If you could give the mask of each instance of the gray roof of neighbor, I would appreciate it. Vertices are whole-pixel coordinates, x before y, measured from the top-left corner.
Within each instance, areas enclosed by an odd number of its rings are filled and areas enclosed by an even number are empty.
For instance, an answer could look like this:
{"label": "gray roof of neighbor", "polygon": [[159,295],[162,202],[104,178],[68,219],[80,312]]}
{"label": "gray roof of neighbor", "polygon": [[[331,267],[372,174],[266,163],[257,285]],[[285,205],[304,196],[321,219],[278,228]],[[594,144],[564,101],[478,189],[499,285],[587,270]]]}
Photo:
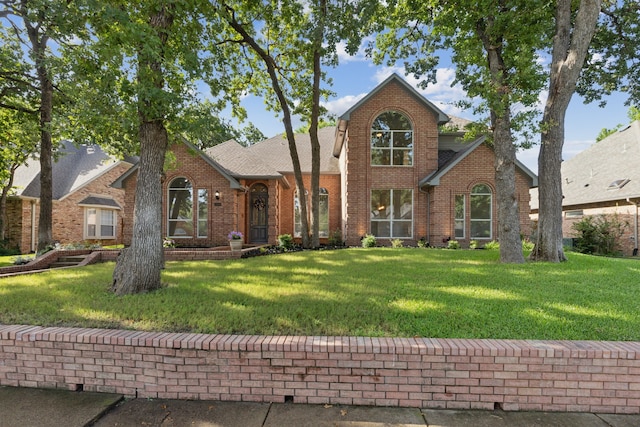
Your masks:
{"label": "gray roof of neighbor", "polygon": [[273,167],[263,161],[260,157],[238,143],[234,140],[230,140],[206,149],[205,154],[219,164],[232,176],[236,178],[259,179],[279,178],[283,176]]}
{"label": "gray roof of neighbor", "polygon": [[640,120],[632,123],[625,128],[592,145],[572,158],[562,163],[562,174],[563,206],[579,205],[589,203],[621,200],[640,197]]}
{"label": "gray roof of neighbor", "polygon": [[[107,154],[97,145],[84,145],[76,146],[70,141],[64,141],[58,151],[52,165],[53,199],[59,200],[103,174],[120,162]],[[38,159],[30,159],[27,164],[19,167],[16,171],[14,181],[14,187],[18,196],[40,198],[40,164]],[[131,158],[127,158],[128,162],[135,161]]]}
{"label": "gray roof of neighbor", "polygon": [[78,203],[78,205],[102,206],[121,209],[121,206],[113,199],[105,197],[93,196],[89,196]]}
{"label": "gray roof of neighbor", "polygon": [[[255,144],[247,148],[251,153],[276,170],[281,173],[293,173],[293,165],[290,154],[288,143],[285,136],[281,134],[276,136]],[[339,162],[337,158],[333,157],[332,153],[336,129],[335,127],[326,127],[318,130],[318,135],[320,143],[320,172],[324,174],[339,174]],[[295,139],[302,172],[307,173],[311,173],[311,149],[310,138],[308,134],[296,134]]]}

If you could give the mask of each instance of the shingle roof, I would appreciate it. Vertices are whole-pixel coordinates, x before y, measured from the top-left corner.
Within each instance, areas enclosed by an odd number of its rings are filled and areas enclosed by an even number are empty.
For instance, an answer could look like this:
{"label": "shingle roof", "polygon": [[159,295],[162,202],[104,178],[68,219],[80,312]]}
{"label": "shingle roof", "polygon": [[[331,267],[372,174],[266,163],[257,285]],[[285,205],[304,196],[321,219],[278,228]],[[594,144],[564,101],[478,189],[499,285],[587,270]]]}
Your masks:
{"label": "shingle roof", "polygon": [[94,196],[89,196],[78,203],[78,205],[99,206],[109,207],[119,209],[122,207],[113,199],[104,197]]}
{"label": "shingle roof", "polygon": [[[640,120],[632,123],[627,127],[592,145],[581,153],[562,163],[562,174],[563,206],[568,206],[589,203],[622,200],[640,197],[640,168],[639,164],[640,154]],[[608,188],[616,181],[626,179],[630,180],[620,188]]]}
{"label": "shingle roof", "polygon": [[[293,173],[293,168],[288,143],[286,139],[283,135],[279,135],[248,147],[249,151],[271,167],[281,173]],[[340,174],[338,159],[334,158],[332,153],[336,129],[335,127],[326,127],[318,130],[318,135],[320,142],[320,172],[324,174]],[[310,138],[308,134],[296,134],[295,136],[297,149],[302,171],[304,173],[311,173],[311,149]]]}
{"label": "shingle roof", "polygon": [[205,154],[222,166],[232,176],[236,178],[255,179],[264,179],[279,178],[283,176],[274,168],[266,163],[258,156],[246,148],[237,143],[235,140],[230,140],[205,150]]}
{"label": "shingle roof", "polygon": [[[57,156],[52,165],[53,199],[59,200],[106,172],[116,165],[119,161],[104,152],[98,145],[84,145],[76,146],[70,141],[64,141],[58,151]],[[27,164],[17,169],[14,180],[14,186],[18,196],[39,198],[40,194],[40,165],[39,160],[30,159]]]}

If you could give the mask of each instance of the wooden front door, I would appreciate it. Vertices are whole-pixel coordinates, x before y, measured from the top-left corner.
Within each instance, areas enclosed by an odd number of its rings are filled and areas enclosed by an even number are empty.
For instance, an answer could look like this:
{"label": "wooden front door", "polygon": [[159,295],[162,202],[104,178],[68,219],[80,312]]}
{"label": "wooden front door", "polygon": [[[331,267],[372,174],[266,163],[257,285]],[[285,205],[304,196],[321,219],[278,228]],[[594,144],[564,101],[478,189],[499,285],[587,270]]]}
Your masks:
{"label": "wooden front door", "polygon": [[250,243],[268,243],[268,188],[263,184],[256,184],[251,188],[250,195]]}

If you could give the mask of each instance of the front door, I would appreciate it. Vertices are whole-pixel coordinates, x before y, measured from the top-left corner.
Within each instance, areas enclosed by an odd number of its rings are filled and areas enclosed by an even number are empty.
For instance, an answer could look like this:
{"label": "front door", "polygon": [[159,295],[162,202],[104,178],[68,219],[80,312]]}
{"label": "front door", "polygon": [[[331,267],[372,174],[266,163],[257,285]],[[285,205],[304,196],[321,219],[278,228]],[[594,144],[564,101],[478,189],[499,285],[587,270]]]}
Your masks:
{"label": "front door", "polygon": [[256,184],[251,188],[250,205],[250,243],[268,243],[268,188],[263,184]]}

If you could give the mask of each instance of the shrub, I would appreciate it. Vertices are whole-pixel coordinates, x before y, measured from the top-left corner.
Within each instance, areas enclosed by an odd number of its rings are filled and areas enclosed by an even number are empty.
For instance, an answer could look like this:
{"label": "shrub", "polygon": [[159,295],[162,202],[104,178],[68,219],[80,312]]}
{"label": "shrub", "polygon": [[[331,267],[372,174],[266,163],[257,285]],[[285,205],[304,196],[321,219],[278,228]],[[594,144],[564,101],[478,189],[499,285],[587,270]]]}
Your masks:
{"label": "shrub", "polygon": [[523,241],[522,239],[522,249],[525,251],[532,251],[534,248],[535,244],[529,240],[528,239],[524,239]]}
{"label": "shrub", "polygon": [[377,243],[376,237],[374,235],[368,234],[362,238],[362,239],[361,243],[363,248],[369,248],[376,247]]}
{"label": "shrub", "polygon": [[337,229],[330,233],[330,234],[328,238],[328,245],[331,246],[337,247],[342,246],[344,246],[344,241],[342,235],[341,229]]}
{"label": "shrub", "polygon": [[448,249],[459,249],[460,247],[460,245],[458,241],[456,240],[449,240],[447,246]]}
{"label": "shrub", "polygon": [[392,248],[402,248],[403,246],[403,242],[401,239],[395,238],[397,239],[392,239],[390,240]]}
{"label": "shrub", "polygon": [[471,240],[469,246],[470,249],[476,249],[478,246],[478,241],[476,240]]}
{"label": "shrub", "polygon": [[425,248],[429,247],[429,243],[425,237],[421,237],[417,242],[417,246],[420,248]]}
{"label": "shrub", "polygon": [[30,256],[26,256],[20,255],[12,259],[14,265],[23,265],[28,263],[34,259],[34,258]]}
{"label": "shrub", "polygon": [[605,255],[609,256],[617,254],[620,243],[619,241],[629,224],[625,221],[622,221],[617,214],[608,215],[586,216],[580,221],[573,224],[572,228],[576,233],[576,238],[575,250],[582,253],[591,254]]}
{"label": "shrub", "polygon": [[290,234],[283,234],[278,236],[278,244],[280,248],[287,250],[293,249],[294,245],[294,241],[292,235]]}
{"label": "shrub", "polygon": [[165,237],[163,240],[163,247],[166,248],[175,248],[176,245],[174,240],[169,238],[170,237]]}
{"label": "shrub", "polygon": [[500,248],[500,243],[494,240],[485,244],[484,248],[490,250],[499,250]]}
{"label": "shrub", "polygon": [[16,255],[20,255],[20,251],[17,246],[13,246],[8,239],[4,239],[6,240],[0,241],[0,256]]}

